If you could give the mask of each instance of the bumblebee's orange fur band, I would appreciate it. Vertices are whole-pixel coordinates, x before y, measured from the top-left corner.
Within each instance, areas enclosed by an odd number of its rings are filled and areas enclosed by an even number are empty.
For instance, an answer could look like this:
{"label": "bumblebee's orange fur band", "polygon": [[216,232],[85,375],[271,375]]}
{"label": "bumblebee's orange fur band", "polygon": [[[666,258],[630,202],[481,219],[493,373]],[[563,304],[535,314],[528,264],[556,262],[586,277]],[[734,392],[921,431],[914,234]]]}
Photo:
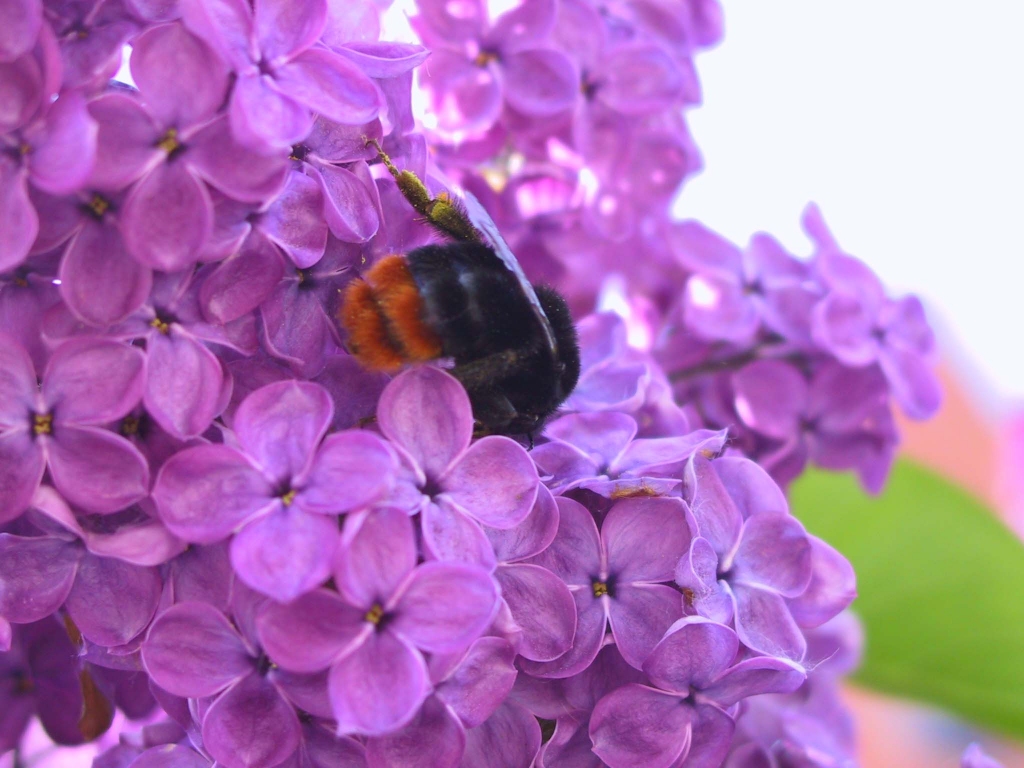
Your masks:
{"label": "bumblebee's orange fur band", "polygon": [[434,359],[440,356],[442,349],[440,339],[422,322],[422,300],[407,264],[402,256],[394,255],[385,258],[376,264],[360,279],[354,280],[345,290],[340,316],[341,323],[348,333],[350,350],[365,367],[376,370],[393,371],[407,363]]}

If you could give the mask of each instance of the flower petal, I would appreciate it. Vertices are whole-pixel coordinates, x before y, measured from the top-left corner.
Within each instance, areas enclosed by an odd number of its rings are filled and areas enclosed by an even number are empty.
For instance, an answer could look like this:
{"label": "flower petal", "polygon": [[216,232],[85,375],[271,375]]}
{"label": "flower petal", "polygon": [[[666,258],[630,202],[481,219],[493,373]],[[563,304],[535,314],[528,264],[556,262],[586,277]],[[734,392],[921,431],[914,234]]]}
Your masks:
{"label": "flower petal", "polygon": [[199,257],[202,247],[212,232],[213,207],[205,185],[190,172],[185,163],[171,163],[160,164],[135,185],[125,201],[121,215],[122,229],[126,247],[132,255],[142,263],[155,269],[172,272],[191,267]]}
{"label": "flower petal", "polygon": [[686,518],[686,506],[677,498],[638,498],[619,501],[609,511],[602,525],[601,535],[607,551],[609,572],[620,582],[667,582],[673,579],[676,566],[689,547],[691,535]]}
{"label": "flower petal", "polygon": [[108,326],[124,320],[142,306],[149,294],[152,284],[152,269],[135,260],[126,250],[120,233],[111,223],[97,223],[88,221],[69,244],[59,269],[60,295],[77,318],[93,326]]}
{"label": "flower petal", "polygon": [[767,693],[789,693],[800,687],[807,677],[805,670],[793,663],[780,658],[756,657],[744,660],[731,667],[712,684],[704,689],[704,694],[724,707],[729,707],[747,697]]}
{"label": "flower petal", "polygon": [[384,508],[356,516],[347,517],[343,543],[337,554],[334,572],[335,581],[340,592],[354,605],[366,610],[372,607],[375,602],[387,603],[398,587],[415,568],[417,560],[417,547],[412,521],[403,510]]}
{"label": "flower petal", "polygon": [[241,143],[257,152],[268,153],[285,150],[302,139],[310,130],[313,119],[309,109],[278,90],[272,78],[267,75],[242,74],[236,81],[229,108],[229,117],[232,133]]}
{"label": "flower petal", "polygon": [[420,72],[421,83],[427,92],[430,114],[437,117],[436,131],[446,135],[478,135],[490,128],[500,116],[502,104],[502,90],[495,65],[480,68],[462,54],[434,49],[428,63]]}
{"label": "flower petal", "polygon": [[532,676],[546,678],[567,678],[578,674],[589,667],[597,656],[605,639],[607,626],[607,618],[604,602],[595,598],[589,588],[572,591],[576,606],[577,621],[575,633],[570,650],[551,662],[535,662],[521,658],[518,663],[522,670]]}
{"label": "flower petal", "polygon": [[526,115],[536,117],[553,116],[571,109],[579,95],[579,74],[570,59],[561,51],[553,49],[532,49],[512,54],[503,58],[504,86],[505,99],[513,108]]}
{"label": "flower petal", "polygon": [[514,665],[515,651],[507,641],[497,637],[485,636],[476,641],[459,661],[455,669],[446,675],[436,688],[436,696],[447,705],[466,727],[473,728],[485,721],[510,693],[518,673]]}
{"label": "flower petal", "polygon": [[204,314],[210,321],[226,324],[253,311],[268,297],[284,276],[284,263],[277,249],[269,240],[257,233],[247,238],[239,250],[221,263],[205,278],[200,289],[200,300]]}
{"label": "flower petal", "polygon": [[235,536],[231,544],[231,562],[239,578],[250,587],[281,602],[288,602],[322,584],[330,577],[332,559],[338,542],[337,524],[331,517],[308,513],[296,506],[286,508],[280,507],[269,514],[246,524]]}
{"label": "flower petal", "polygon": [[96,158],[97,124],[88,111],[84,97],[79,92],[65,92],[53,105],[45,116],[45,125],[42,135],[31,137],[32,151],[29,156],[29,165],[32,182],[38,188],[55,195],[65,194],[80,188],[91,172]]}
{"label": "flower petal", "polygon": [[313,460],[316,448],[329,426],[333,415],[333,407],[329,394],[317,384],[288,380],[267,385],[250,394],[237,409],[233,423],[239,444],[267,475],[279,481],[288,482],[303,475]]}
{"label": "flower petal", "polygon": [[494,574],[501,588],[501,595],[508,604],[512,616],[522,633],[517,640],[517,650],[524,658],[541,662],[554,660],[571,648],[576,629],[576,607],[572,594],[561,580],[551,572],[536,565],[518,564],[500,566]]}
{"label": "flower petal", "polygon": [[253,662],[237,632],[220,611],[207,603],[185,602],[176,604],[159,615],[153,623],[141,648],[142,662],[155,683],[172,694],[188,697],[210,696],[217,693],[253,670]]}
{"label": "flower petal", "polygon": [[18,517],[29,505],[36,490],[41,482],[46,465],[44,453],[27,430],[14,430],[0,433],[0,525]]}
{"label": "flower petal", "polygon": [[68,597],[66,607],[71,618],[87,640],[106,647],[126,644],[146,628],[156,611],[163,584],[158,569],[138,566],[117,559],[87,555],[81,561],[75,583]]}
{"label": "flower petal", "polygon": [[593,752],[612,768],[669,768],[688,752],[692,736],[693,709],[682,701],[680,696],[669,694],[640,684],[629,684],[604,697],[596,706],[590,720],[589,732],[593,743]]}
{"label": "flower petal", "polygon": [[464,510],[485,525],[505,529],[514,527],[523,521],[530,512],[536,499],[539,480],[535,466],[522,446],[505,436],[487,436],[477,441],[461,456],[439,480],[443,492],[453,504]]}
{"label": "flower petal", "polygon": [[430,502],[423,507],[420,521],[424,547],[429,556],[437,560],[462,562],[479,565],[490,570],[497,564],[493,550],[482,528],[470,517],[441,497],[436,503]]}
{"label": "flower petal", "polygon": [[186,439],[200,435],[207,429],[219,410],[221,393],[224,383],[224,374],[221,363],[212,352],[188,334],[173,326],[169,333],[152,332],[147,339],[148,365],[145,399],[146,411],[171,435],[181,439]]}
{"label": "flower petal", "polygon": [[298,2],[291,0],[257,0],[254,9],[254,21],[255,31],[263,57],[269,60],[288,57],[298,52],[305,50],[315,43],[324,30],[327,19],[327,3],[323,0],[305,0]]}
{"label": "flower petal", "polygon": [[322,164],[317,167],[316,176],[319,180],[323,191],[323,215],[332,233],[343,242],[362,243],[370,239],[379,230],[380,220],[370,192],[358,175],[343,167],[326,164]]}
{"label": "flower petal", "polygon": [[13,0],[5,3],[0,11],[0,55],[0,61],[11,61],[28,52],[35,44],[42,21],[42,4],[36,0]]}
{"label": "flower petal", "polygon": [[38,621],[50,615],[60,608],[73,586],[81,553],[80,548],[63,539],[49,536],[27,538],[4,533],[0,535],[0,613],[7,621],[22,624]]}
{"label": "flower petal", "polygon": [[329,694],[339,733],[355,733],[371,736],[382,735],[393,731],[410,722],[429,692],[429,683],[426,666],[421,655],[403,640],[388,631],[371,633],[367,640],[333,666],[329,675]]}
{"label": "flower petal", "polygon": [[695,718],[692,725],[692,739],[686,761],[687,768],[719,768],[730,753],[730,747],[736,724],[730,716],[717,707],[702,703],[695,706]]}
{"label": "flower petal", "polygon": [[138,100],[124,93],[115,92],[102,95],[89,103],[89,112],[98,125],[95,165],[89,179],[88,187],[106,191],[115,191],[123,189],[140,177],[162,159],[163,152],[156,147],[162,131]]}
{"label": "flower petal", "polygon": [[333,513],[348,512],[365,507],[384,496],[392,488],[397,468],[397,459],[387,444],[374,434],[363,430],[349,430],[331,435],[324,440],[316,454],[309,473],[302,483],[300,502],[303,508],[311,511]]}
{"label": "flower petal", "polygon": [[739,648],[739,643],[736,633],[728,627],[697,617],[689,617],[676,623],[659,643],[644,664],[643,668],[655,686],[687,694],[692,687],[702,691],[721,675],[733,661]]}
{"label": "flower petal", "polygon": [[30,413],[36,405],[36,396],[38,389],[35,368],[31,358],[22,345],[13,337],[6,334],[0,334],[0,428],[13,427],[27,427]]}
{"label": "flower petal", "polygon": [[440,477],[452,461],[468,447],[472,438],[473,421],[471,405],[462,385],[450,375],[430,366],[419,366],[397,376],[385,389],[380,398],[377,415],[380,428],[386,437],[409,453],[431,480]]}
{"label": "flower petal", "polygon": [[223,539],[248,519],[280,502],[273,497],[273,488],[244,455],[223,445],[201,445],[182,450],[169,459],[161,469],[153,489],[153,497],[161,518],[170,530],[184,540],[197,543],[212,543]]}
{"label": "flower petal", "polygon": [[145,357],[139,349],[119,342],[100,338],[81,338],[69,340],[56,349],[49,361],[43,376],[43,395],[48,407],[53,408],[55,423],[60,424],[98,425],[118,420],[128,414],[141,400],[146,374]]}
{"label": "flower petal", "polygon": [[781,440],[785,440],[796,434],[800,426],[800,418],[808,407],[808,385],[806,379],[793,366],[777,360],[759,360],[747,365],[732,376],[732,384],[735,392],[737,413],[747,426],[764,435]]}
{"label": "flower petal", "polygon": [[143,455],[126,438],[98,428],[60,425],[48,447],[49,467],[55,486],[68,501],[89,512],[108,513],[123,509],[145,497],[149,490],[149,467]]}
{"label": "flower petal", "polygon": [[15,164],[4,159],[0,159],[0,228],[5,234],[0,241],[0,271],[6,272],[20,265],[27,255],[39,231],[39,219],[35,209],[28,195],[28,183],[27,174]]}
{"label": "flower petal", "polygon": [[496,584],[488,572],[479,567],[456,563],[426,562],[414,571],[395,607],[390,628],[405,637],[415,646],[427,652],[452,652],[466,647],[484,632],[494,615],[498,592]]}
{"label": "flower petal", "polygon": [[702,455],[696,453],[688,462],[684,478],[684,495],[696,519],[699,529],[699,534],[710,542],[718,555],[722,557],[731,551],[737,542],[742,527],[742,519],[731,497],[715,471],[715,466]]}
{"label": "flower petal", "polygon": [[611,108],[624,114],[633,115],[647,114],[660,111],[675,104],[681,104],[686,90],[686,76],[680,66],[664,48],[652,43],[639,43],[618,46],[603,56],[601,70],[603,76],[597,91],[597,97]]}
{"label": "flower petal", "polygon": [[202,737],[204,749],[222,765],[255,766],[275,766],[287,759],[299,746],[301,735],[300,725],[294,708],[284,698],[278,689],[266,679],[255,673],[246,676],[223,693],[207,710],[202,722]]}
{"label": "flower petal", "polygon": [[806,589],[811,577],[812,550],[806,531],[797,519],[785,514],[759,514],[745,521],[739,546],[736,551],[730,576],[732,581],[766,587],[786,597],[796,597]]}
{"label": "flower petal", "polygon": [[736,632],[743,644],[754,650],[767,655],[801,661],[806,653],[806,640],[791,615],[784,599],[775,592],[742,584],[737,584],[732,587],[736,604],[735,622]]}
{"label": "flower petal", "polygon": [[262,606],[257,621],[259,640],[272,660],[286,670],[302,673],[317,672],[328,668],[335,659],[346,652],[368,626],[364,619],[365,610],[354,607],[341,599],[337,593],[323,588],[304,594],[287,605],[269,601]]}
{"label": "flower petal", "polygon": [[513,528],[504,530],[486,527],[485,532],[495,551],[495,555],[499,562],[508,563],[529,558],[545,550],[553,541],[558,529],[559,516],[558,507],[553,496],[542,484],[538,489],[537,499],[527,518]]}
{"label": "flower petal", "polygon": [[412,720],[401,729],[367,740],[367,764],[382,768],[459,768],[465,747],[465,729],[448,708],[435,697],[429,697]]}
{"label": "flower petal", "polygon": [[850,605],[857,595],[856,576],[851,564],[844,556],[828,544],[815,536],[809,536],[811,547],[811,564],[812,576],[805,592],[789,603],[791,614],[800,627],[809,628],[820,626]]}
{"label": "flower petal", "polygon": [[602,542],[591,512],[576,501],[560,496],[556,500],[559,512],[559,523],[557,533],[550,546],[539,555],[531,558],[528,562],[541,566],[551,571],[570,586],[581,586],[590,589],[593,577],[602,570]]}
{"label": "flower petal", "polygon": [[186,158],[190,168],[209,184],[235,200],[248,203],[261,204],[275,197],[286,181],[288,164],[284,152],[269,154],[255,152],[242,145],[232,136],[228,119],[220,118],[211,122],[191,137]]}
{"label": "flower petal", "polygon": [[506,701],[486,722],[466,732],[466,750],[460,768],[495,768],[533,765],[541,745],[541,730],[536,718],[524,707],[513,701]]}
{"label": "flower petal", "polygon": [[285,187],[269,208],[260,216],[258,225],[262,234],[281,248],[298,268],[310,268],[323,256],[328,236],[328,227],[321,212],[324,204],[322,190],[315,180],[304,174],[292,171],[288,175]]}
{"label": "flower petal", "polygon": [[346,124],[363,124],[377,117],[383,101],[380,91],[373,82],[358,66],[332,51],[320,47],[309,49],[275,72],[275,78],[278,86],[283,93],[335,122]]}
{"label": "flower petal", "polygon": [[609,621],[614,638],[622,656],[631,665],[639,670],[654,648],[671,625],[682,616],[682,598],[677,590],[669,586],[636,584],[638,585],[618,585],[609,604]]}

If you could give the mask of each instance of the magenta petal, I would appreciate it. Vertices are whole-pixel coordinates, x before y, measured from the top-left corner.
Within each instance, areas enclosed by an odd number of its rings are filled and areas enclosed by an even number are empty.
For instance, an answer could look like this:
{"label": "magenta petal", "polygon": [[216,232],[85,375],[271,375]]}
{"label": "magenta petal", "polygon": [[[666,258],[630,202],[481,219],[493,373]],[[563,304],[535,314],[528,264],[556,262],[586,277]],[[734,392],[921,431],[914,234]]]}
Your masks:
{"label": "magenta petal", "polygon": [[604,77],[597,92],[598,98],[617,111],[630,115],[645,114],[658,111],[680,102],[684,94],[685,80],[684,73],[668,51],[655,44],[622,45],[604,56],[601,67]]}
{"label": "magenta petal", "polygon": [[291,755],[299,747],[301,732],[299,722],[294,709],[284,698],[278,689],[265,678],[255,673],[246,676],[231,687],[216,700],[206,712],[202,722],[203,747],[221,764],[227,766],[248,766],[264,768],[277,765]]}
{"label": "magenta petal", "polygon": [[421,365],[403,373],[390,382],[381,395],[378,407],[378,423],[385,436],[409,453],[427,475],[434,479],[439,477],[453,460],[469,446],[472,437],[473,421],[470,402],[461,384],[451,376],[435,368]]}
{"label": "magenta petal", "polygon": [[303,269],[311,267],[323,256],[328,236],[328,227],[321,213],[324,203],[322,190],[315,180],[301,173],[290,172],[283,190],[266,212],[260,216],[259,227],[264,236],[282,248],[296,266]]}
{"label": "magenta petal", "polygon": [[273,489],[244,455],[223,445],[201,445],[180,451],[162,466],[153,489],[153,497],[162,519],[169,529],[184,540],[199,543],[212,543],[223,539],[248,519],[280,502],[272,496]]}
{"label": "magenta petal", "polygon": [[28,506],[43,476],[46,464],[43,451],[26,430],[13,430],[0,434],[0,523],[5,523],[19,516]]}
{"label": "magenta petal", "polygon": [[236,82],[229,110],[229,119],[233,134],[240,142],[256,151],[269,152],[283,150],[300,141],[310,130],[313,118],[308,108],[280,92],[268,75],[241,75]]}
{"label": "magenta petal", "polygon": [[691,535],[686,520],[686,507],[680,500],[669,498],[650,498],[646,499],[627,499],[617,502],[608,514],[602,526],[601,534],[607,550],[608,568],[622,582],[667,582],[673,579],[676,566],[689,547]]}
{"label": "magenta petal", "polygon": [[[692,726],[692,740],[685,764],[690,768],[720,768],[730,753],[730,746],[735,728],[735,724],[732,718],[716,706],[700,703],[695,706],[695,716]],[[757,768],[754,766],[745,766],[745,768]]]}
{"label": "magenta petal", "polygon": [[430,114],[436,115],[438,131],[449,135],[482,133],[492,126],[500,115],[502,104],[502,90],[494,66],[482,68],[477,66],[463,55],[443,50],[434,50],[428,62],[420,72],[421,81],[430,99]]}
{"label": "magenta petal", "polygon": [[261,52],[266,59],[271,60],[287,57],[297,52],[305,50],[315,43],[325,29],[328,8],[326,0],[304,0],[298,3],[291,0],[257,0],[254,9],[254,25]]}
{"label": "magenta petal", "polygon": [[280,481],[289,481],[303,474],[311,464],[317,446],[330,425],[333,413],[333,406],[328,392],[317,384],[288,380],[267,385],[251,393],[237,409],[233,424],[240,445],[253,459],[266,475]]}
{"label": "magenta petal", "polygon": [[329,694],[339,733],[356,733],[372,736],[385,734],[402,726],[410,721],[429,692],[429,683],[426,666],[421,655],[403,640],[388,631],[370,634],[365,642],[334,665],[329,676]]}
{"label": "magenta petal", "polygon": [[179,0],[185,24],[219,52],[224,59],[235,69],[242,69],[251,64],[250,55],[255,43],[251,6],[243,0]]}
{"label": "magenta petal", "polygon": [[203,345],[190,336],[172,327],[171,332],[167,334],[156,332],[150,334],[147,341],[148,365],[145,404],[147,411],[169,434],[182,439],[198,436],[204,432],[217,414],[224,377],[220,361]]}
{"label": "magenta petal", "polygon": [[271,293],[280,282],[284,274],[284,263],[276,247],[264,237],[255,234],[246,239],[239,251],[218,265],[204,280],[200,289],[200,298],[204,314],[209,320],[223,324],[236,320],[257,308]]}
{"label": "magenta petal", "polygon": [[484,530],[493,546],[498,562],[509,563],[535,556],[547,548],[557,534],[559,518],[558,508],[554,498],[542,484],[538,489],[537,499],[527,518],[514,528],[503,530],[488,528]]}
{"label": "magenta petal", "polygon": [[474,443],[451,467],[439,481],[443,491],[450,501],[486,525],[502,529],[512,528],[524,520],[534,505],[539,483],[535,466],[522,446],[509,438],[501,436],[487,436]]}
{"label": "magenta petal", "polygon": [[578,674],[590,666],[600,651],[606,635],[607,617],[603,601],[594,599],[589,587],[572,592],[576,605],[577,623],[571,649],[551,662],[537,662],[520,659],[519,664],[522,670],[532,676],[551,678],[566,678]]}
{"label": "magenta petal", "polygon": [[182,24],[174,23],[151,28],[133,40],[130,63],[132,76],[153,116],[163,125],[180,128],[204,121],[213,116],[224,101],[228,86],[228,73],[218,55],[200,39],[189,32]]}
{"label": "magenta petal", "polygon": [[632,585],[620,585],[615,596],[609,603],[609,621],[616,643],[623,658],[632,666],[639,669],[672,624],[682,617],[682,598],[677,590],[669,586],[636,584]]}
{"label": "magenta petal", "polygon": [[692,688],[703,689],[716,679],[731,663],[740,648],[736,633],[726,626],[695,617],[688,617],[671,628],[644,664],[644,671],[655,685],[670,691],[687,692]]}
{"label": "magenta petal", "polygon": [[81,186],[92,170],[96,156],[97,124],[88,111],[84,97],[79,92],[67,92],[59,98],[46,115],[44,133],[32,139],[33,150],[29,156],[30,177],[35,186],[49,193],[58,195],[72,192]]}
{"label": "magenta petal", "polygon": [[12,61],[30,50],[35,44],[42,21],[42,4],[37,0],[11,0],[0,6],[0,61]]}
{"label": "magenta petal", "polygon": [[527,115],[539,117],[554,115],[571,109],[579,95],[579,74],[570,59],[560,51],[552,49],[535,49],[512,54],[503,58],[504,88],[505,98],[512,107]]}
{"label": "magenta petal", "polygon": [[191,173],[183,162],[160,164],[137,183],[125,201],[121,216],[122,230],[126,246],[131,254],[142,263],[156,269],[171,272],[191,267],[199,257],[202,247],[212,232],[213,211],[212,204],[204,184]]}
{"label": "magenta petal", "polygon": [[147,523],[123,527],[112,534],[87,534],[85,540],[88,551],[98,556],[115,558],[138,565],[151,566],[165,563],[183,552],[187,545],[169,532],[161,522],[153,520]]}
{"label": "magenta petal", "polygon": [[5,334],[0,336],[0,428],[28,426],[30,412],[35,408],[38,388],[35,369],[31,358],[24,348],[15,338]]}
{"label": "magenta petal", "polygon": [[346,652],[349,648],[369,626],[364,620],[364,610],[353,607],[340,598],[336,592],[320,589],[301,596],[287,605],[268,601],[260,611],[257,624],[260,641],[273,661],[289,671],[308,673],[327,669],[336,658]]}
{"label": "magenta petal", "polygon": [[417,647],[428,652],[453,652],[465,647],[483,633],[494,615],[497,592],[496,584],[487,571],[474,566],[453,563],[429,562],[416,568],[394,610],[391,628],[409,640]]}
{"label": "magenta petal", "polygon": [[404,511],[390,508],[383,508],[347,518],[343,542],[335,564],[335,581],[339,590],[353,604],[368,610],[376,602],[387,602],[398,587],[415,567],[417,559],[417,547],[412,521]]}
{"label": "magenta petal", "polygon": [[786,597],[795,597],[805,590],[810,580],[812,556],[811,545],[803,526],[790,515],[769,513],[756,515],[745,521],[740,543],[734,557],[731,577],[733,581],[767,587]]}
{"label": "magenta petal", "polygon": [[806,640],[794,621],[784,600],[775,592],[751,586],[736,584],[733,589],[736,604],[735,623],[737,634],[744,645],[763,654],[802,661],[806,652]]}
{"label": "magenta petal", "polygon": [[357,125],[368,122],[376,117],[380,110],[382,99],[380,91],[358,66],[332,51],[322,48],[311,48],[274,73],[280,90],[295,100],[315,110],[334,122]]}
{"label": "magenta petal", "polygon": [[756,304],[745,294],[742,286],[736,282],[707,274],[696,274],[687,281],[685,296],[685,322],[687,327],[707,340],[720,340],[742,343],[749,342],[759,327],[760,319]]}
{"label": "magenta petal", "polygon": [[817,304],[812,313],[812,334],[815,342],[848,366],[863,366],[873,362],[878,358],[879,343],[872,334],[875,319],[873,315],[861,300],[850,295],[834,291]]}
{"label": "magenta petal", "polygon": [[351,430],[330,435],[317,452],[310,472],[303,482],[300,501],[303,508],[312,511],[332,513],[347,512],[365,507],[384,496],[392,487],[397,466],[396,458],[386,443],[372,433],[361,430]]}
{"label": "magenta petal", "polygon": [[893,396],[907,415],[912,419],[921,420],[931,418],[938,410],[942,401],[942,393],[938,377],[929,360],[916,351],[893,346],[889,346],[883,350],[879,360],[882,369],[892,389]]}
{"label": "magenta petal", "polygon": [[70,616],[85,638],[99,645],[110,647],[125,644],[145,629],[156,611],[163,584],[157,569],[137,566],[117,559],[88,555],[81,560],[74,586],[68,597],[66,607]]}
{"label": "magenta petal", "polygon": [[153,623],[141,648],[141,657],[147,671],[158,686],[175,695],[188,697],[209,696],[222,690],[233,681],[246,674],[253,668],[253,662],[236,630],[219,610],[206,603],[186,602],[176,604],[158,616]]}
{"label": "magenta petal", "polygon": [[123,509],[146,496],[149,489],[149,467],[143,455],[126,438],[98,428],[59,425],[49,445],[49,467],[56,487],[68,501],[89,512],[106,513]]}
{"label": "magenta petal", "polygon": [[367,743],[367,764],[380,768],[459,768],[465,747],[465,730],[447,707],[435,697],[429,697],[416,715],[409,723],[399,730],[369,739]]}
{"label": "magenta petal", "polygon": [[756,514],[788,512],[788,505],[785,496],[777,484],[760,465],[749,459],[737,456],[727,456],[716,460],[713,465],[717,475],[744,520]]}
{"label": "magenta petal", "polygon": [[348,169],[339,166],[320,164],[317,174],[323,189],[323,214],[332,233],[342,241],[359,243],[368,241],[378,230],[380,222],[371,194],[360,178]]}
{"label": "magenta petal", "polygon": [[315,376],[323,369],[329,356],[337,351],[337,323],[328,316],[320,299],[315,292],[298,289],[294,282],[282,282],[263,303],[261,307],[264,335],[264,346],[271,355],[284,358],[294,368],[306,376]]}
{"label": "magenta petal", "polygon": [[52,354],[43,377],[43,397],[48,406],[54,410],[56,422],[83,425],[98,425],[118,420],[129,413],[141,399],[145,378],[145,357],[139,349],[114,341],[95,338],[78,338],[64,343]]}
{"label": "magenta petal", "polygon": [[485,721],[509,695],[518,674],[513,662],[516,654],[508,642],[498,637],[486,636],[476,641],[458,662],[457,666],[436,687],[437,697],[448,705],[466,727],[473,728]]}
{"label": "magenta petal", "polygon": [[712,684],[704,689],[704,694],[724,707],[729,707],[747,697],[767,693],[788,693],[797,689],[806,679],[806,672],[794,663],[778,658],[756,657],[743,660],[730,668]]}
{"label": "magenta petal", "polygon": [[160,135],[160,129],[137,100],[123,93],[110,93],[93,100],[89,105],[89,112],[99,125],[95,162],[88,186],[109,191],[122,189],[140,177],[163,157],[162,151],[156,148]]}
{"label": "magenta petal", "polygon": [[0,238],[0,271],[5,272],[14,268],[23,262],[36,238],[39,228],[39,220],[28,194],[27,176],[24,171],[15,164],[4,159],[0,159],[0,231],[5,232],[4,237]]}
{"label": "magenta petal", "polygon": [[94,326],[106,326],[122,321],[142,306],[148,296],[152,283],[152,270],[132,258],[125,248],[119,231],[112,224],[88,222],[70,243],[62,261],[59,272],[61,296],[76,317]]}
{"label": "magenta petal", "polygon": [[785,440],[796,434],[800,427],[799,421],[808,406],[808,385],[806,379],[792,366],[777,360],[760,360],[749,364],[733,375],[732,382],[736,398],[735,405],[738,414],[745,424],[761,434],[780,440]]}
{"label": "magenta petal", "polygon": [[0,615],[9,621],[21,624],[39,621],[59,609],[72,589],[81,555],[80,548],[65,540],[48,536],[32,538],[0,534]]}
{"label": "magenta petal", "polygon": [[524,658],[541,662],[554,660],[571,648],[576,628],[576,608],[572,594],[561,580],[549,571],[536,565],[520,564],[500,566],[494,574],[501,588],[501,595],[507,603],[515,623],[523,631],[517,642],[517,650]]}
{"label": "magenta petal", "polygon": [[330,576],[331,564],[338,541],[337,524],[332,517],[308,513],[297,507],[275,509],[270,514],[248,523],[235,536],[231,545],[231,562],[239,578],[250,587],[281,602],[288,602],[320,585]]}
{"label": "magenta petal", "polygon": [[255,152],[241,145],[232,137],[228,119],[220,118],[209,124],[189,138],[187,161],[190,168],[208,183],[233,199],[243,202],[261,204],[274,197],[284,184],[288,167],[284,151],[269,155]]}
{"label": "magenta petal", "polygon": [[819,626],[833,617],[850,605],[857,595],[856,576],[851,564],[844,556],[828,544],[817,537],[809,536],[812,553],[811,559],[812,576],[806,591],[797,598],[789,602],[791,614],[800,627],[809,628]]}
{"label": "magenta petal", "polygon": [[694,711],[677,696],[637,684],[629,684],[604,697],[596,706],[590,720],[589,732],[593,743],[593,750],[605,763],[616,768],[670,768],[688,751],[692,734],[691,723]]}
{"label": "magenta petal", "polygon": [[492,569],[496,564],[493,550],[481,527],[470,517],[457,508],[449,504],[442,498],[436,503],[429,503],[423,508],[421,516],[421,525],[424,547],[430,557],[439,560],[469,563]]}
{"label": "magenta petal", "polygon": [[484,723],[468,731],[466,735],[466,749],[460,768],[514,768],[533,765],[541,745],[541,730],[536,718],[524,707],[513,701],[507,701]]}
{"label": "magenta petal", "polygon": [[594,574],[599,573],[602,567],[602,548],[601,539],[592,515],[588,510],[576,501],[559,496],[556,500],[559,511],[559,522],[557,534],[549,547],[543,552],[529,561],[553,572],[569,585],[590,588]]}
{"label": "magenta petal", "polygon": [[690,507],[699,526],[699,534],[710,542],[720,557],[732,551],[739,537],[743,520],[732,498],[716,472],[717,461],[713,464],[702,455],[696,453],[688,463],[684,477],[684,485]]}
{"label": "magenta petal", "polygon": [[162,745],[149,748],[140,754],[129,764],[134,768],[208,768],[209,762],[207,758],[190,748],[185,746],[172,744],[162,744]]}

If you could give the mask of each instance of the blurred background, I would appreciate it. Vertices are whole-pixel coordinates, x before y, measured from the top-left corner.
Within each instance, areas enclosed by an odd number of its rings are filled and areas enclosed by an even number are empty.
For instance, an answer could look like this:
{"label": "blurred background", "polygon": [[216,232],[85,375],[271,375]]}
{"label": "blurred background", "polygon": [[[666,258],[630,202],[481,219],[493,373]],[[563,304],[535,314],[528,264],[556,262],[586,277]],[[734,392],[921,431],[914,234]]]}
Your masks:
{"label": "blurred background", "polygon": [[[939,336],[946,401],[938,417],[927,424],[904,423],[906,454],[938,470],[989,503],[1020,536],[1024,536],[1024,360],[1018,335],[1024,324],[1024,243],[1019,232],[1024,216],[1024,51],[1018,39],[1024,24],[1024,4],[990,0],[968,3],[914,0],[821,2],[817,0],[729,0],[725,5],[726,35],[721,46],[697,58],[705,104],[688,115],[694,136],[704,156],[705,171],[686,186],[677,204],[679,216],[697,218],[741,245],[757,230],[769,230],[796,254],[811,252],[798,221],[806,202],[817,201],[840,244],[872,266],[892,290],[919,293]],[[847,694],[857,714],[863,768],[956,766],[965,744],[976,739],[1009,767],[1024,766],[1024,747],[981,732],[935,710],[849,687]]]}

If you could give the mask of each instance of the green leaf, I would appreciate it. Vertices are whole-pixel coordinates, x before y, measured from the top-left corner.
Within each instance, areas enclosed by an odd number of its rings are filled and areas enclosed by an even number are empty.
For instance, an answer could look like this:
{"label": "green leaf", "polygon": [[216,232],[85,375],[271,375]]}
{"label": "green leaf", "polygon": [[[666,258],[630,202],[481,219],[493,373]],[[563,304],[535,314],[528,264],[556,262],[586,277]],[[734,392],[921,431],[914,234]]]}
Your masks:
{"label": "green leaf", "polygon": [[865,624],[867,641],[865,661],[855,679],[874,689],[938,705],[983,726],[1024,737],[1024,546],[985,505],[954,485],[923,468],[901,460],[896,465],[884,493],[878,498],[867,497],[851,476],[812,471],[795,484],[790,494],[793,510],[811,532],[828,541],[852,561],[858,577],[858,598],[853,606]]}

